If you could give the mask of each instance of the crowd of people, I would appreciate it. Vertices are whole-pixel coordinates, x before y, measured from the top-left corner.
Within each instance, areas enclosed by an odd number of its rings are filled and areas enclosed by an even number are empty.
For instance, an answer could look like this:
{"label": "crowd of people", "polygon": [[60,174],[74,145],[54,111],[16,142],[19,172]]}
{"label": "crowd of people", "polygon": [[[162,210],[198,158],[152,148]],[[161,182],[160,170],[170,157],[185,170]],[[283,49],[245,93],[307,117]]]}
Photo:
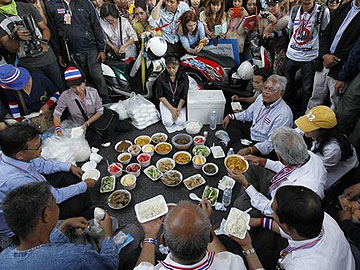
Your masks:
{"label": "crowd of people", "polygon": [[[83,172],[79,167],[65,162],[47,161],[41,158],[42,143],[38,129],[26,123],[17,123],[4,128],[0,134],[0,247],[0,269],[230,269],[299,269],[354,270],[360,268],[360,227],[352,221],[360,220],[358,200],[360,185],[356,179],[360,149],[360,99],[360,0],[297,0],[134,0],[37,0],[25,2],[10,0],[0,0],[0,50],[2,58],[0,65],[0,119],[9,113],[16,122],[22,122],[25,116],[35,112],[52,116],[56,136],[63,136],[62,121],[67,117],[83,129],[90,146],[100,147],[106,134],[113,132],[128,132],[129,122],[117,120],[119,115],[103,105],[111,102],[100,64],[110,60],[120,61],[126,66],[131,66],[142,51],[144,35],[160,37],[166,45],[165,70],[158,78],[154,88],[163,124],[167,127],[174,125],[183,126],[186,120],[186,103],[189,86],[188,75],[180,68],[180,57],[186,54],[198,55],[208,43],[218,47],[220,39],[235,39],[241,61],[252,61],[262,45],[269,54],[272,66],[252,67],[252,78],[245,89],[238,89],[232,100],[241,102],[244,108],[226,115],[222,124],[229,137],[228,148],[232,148],[249,162],[249,168],[244,174],[228,170],[227,174],[241,185],[241,191],[232,206],[244,211],[249,209],[251,231],[242,239],[232,236],[217,236],[210,221],[212,209],[208,201],[202,200],[199,205],[186,201],[179,202],[166,216],[141,224],[141,229],[130,227],[135,238],[130,248],[119,250],[114,240],[113,219],[106,213],[99,224],[105,234],[100,248],[72,242],[75,229],[85,229],[95,213],[87,191],[95,186],[95,179],[80,180]],[[356,210],[346,206],[339,212],[333,208],[339,205],[337,197],[341,195],[358,206]],[[157,262],[156,248],[158,241],[170,251],[165,259]]]}

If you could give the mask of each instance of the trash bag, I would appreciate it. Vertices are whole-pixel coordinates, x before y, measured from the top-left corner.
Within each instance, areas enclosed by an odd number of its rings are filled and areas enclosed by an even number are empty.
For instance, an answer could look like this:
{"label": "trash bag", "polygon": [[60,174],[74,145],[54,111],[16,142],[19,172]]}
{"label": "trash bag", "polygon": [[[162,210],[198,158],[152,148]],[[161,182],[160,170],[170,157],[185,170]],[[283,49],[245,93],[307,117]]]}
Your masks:
{"label": "trash bag", "polygon": [[120,101],[116,103],[111,104],[109,107],[109,109],[116,111],[119,115],[119,120],[123,120],[129,118],[128,114],[127,113],[127,109],[129,101],[128,99],[126,100]]}

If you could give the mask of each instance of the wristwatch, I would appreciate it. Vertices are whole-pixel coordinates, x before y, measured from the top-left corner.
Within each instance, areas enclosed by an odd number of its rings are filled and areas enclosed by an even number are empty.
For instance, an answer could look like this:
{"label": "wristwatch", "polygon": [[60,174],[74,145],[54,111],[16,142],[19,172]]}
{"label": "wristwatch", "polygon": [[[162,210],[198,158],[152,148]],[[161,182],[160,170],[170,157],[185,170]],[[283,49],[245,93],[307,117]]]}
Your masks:
{"label": "wristwatch", "polygon": [[48,46],[49,44],[49,40],[45,39],[41,39],[40,42],[41,43],[42,43]]}
{"label": "wristwatch", "polygon": [[253,248],[251,248],[247,250],[243,250],[242,252],[245,257],[250,255],[256,253],[255,249]]}

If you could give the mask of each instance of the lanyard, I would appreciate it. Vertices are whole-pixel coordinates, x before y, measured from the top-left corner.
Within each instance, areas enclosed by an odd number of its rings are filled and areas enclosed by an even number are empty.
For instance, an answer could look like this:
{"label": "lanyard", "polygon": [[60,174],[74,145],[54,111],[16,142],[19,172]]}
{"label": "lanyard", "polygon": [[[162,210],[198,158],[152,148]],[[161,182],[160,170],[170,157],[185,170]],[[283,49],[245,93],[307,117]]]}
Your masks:
{"label": "lanyard", "polygon": [[275,189],[285,180],[286,180],[289,175],[301,166],[301,165],[302,164],[288,167],[284,167],[281,171],[274,175],[272,179],[270,180],[272,184],[269,188],[269,193],[271,193],[271,191]]}
{"label": "lanyard", "polygon": [[173,91],[172,84],[169,80],[168,84],[169,83],[170,90],[172,94],[172,102],[175,102],[175,95],[177,90],[178,82],[176,79],[175,85],[175,89]]}
{"label": "lanyard", "polygon": [[[306,13],[301,14],[301,13],[300,11],[300,16],[299,33],[301,35],[303,35],[305,29],[313,15],[314,11],[316,6],[314,5],[313,9],[309,17],[305,23],[305,17],[304,19]],[[302,16],[303,18],[301,18]]]}
{"label": "lanyard", "polygon": [[[155,33],[156,32],[162,30],[164,28],[169,26],[174,22],[176,14],[178,10],[178,8],[177,8],[172,19],[170,23],[167,23],[163,25],[156,28],[154,28]],[[177,20],[176,19],[176,23],[180,21],[181,17]],[[175,27],[176,29],[176,26]]]}
{"label": "lanyard", "polygon": [[174,265],[170,263],[166,263],[165,261],[159,261],[159,262],[165,269],[172,270],[206,270],[210,268],[211,268],[212,265],[214,260],[215,254],[215,252],[208,252],[207,255],[207,259],[202,263],[198,265],[191,268],[186,268],[179,266]]}
{"label": "lanyard", "polygon": [[263,114],[261,108],[256,118],[255,119],[255,123],[259,123],[257,122],[259,121],[263,118],[264,118],[264,122],[267,116],[270,112],[273,109],[277,106],[279,105],[280,101],[280,99],[279,99],[276,104],[273,105],[273,107],[267,107],[269,108],[265,107],[264,110]]}

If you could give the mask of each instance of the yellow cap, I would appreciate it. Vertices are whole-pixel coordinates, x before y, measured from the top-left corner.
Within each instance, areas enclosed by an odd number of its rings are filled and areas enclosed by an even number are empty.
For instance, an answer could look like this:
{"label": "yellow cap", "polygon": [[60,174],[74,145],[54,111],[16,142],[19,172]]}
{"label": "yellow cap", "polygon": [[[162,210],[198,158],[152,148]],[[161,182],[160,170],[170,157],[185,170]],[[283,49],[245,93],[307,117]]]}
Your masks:
{"label": "yellow cap", "polygon": [[337,121],[336,116],[333,110],[330,108],[326,106],[321,105],[313,108],[306,114],[305,115],[298,118],[295,122],[295,123],[299,129],[300,128],[303,132],[310,132],[321,128],[328,129],[335,127],[337,125]]}

